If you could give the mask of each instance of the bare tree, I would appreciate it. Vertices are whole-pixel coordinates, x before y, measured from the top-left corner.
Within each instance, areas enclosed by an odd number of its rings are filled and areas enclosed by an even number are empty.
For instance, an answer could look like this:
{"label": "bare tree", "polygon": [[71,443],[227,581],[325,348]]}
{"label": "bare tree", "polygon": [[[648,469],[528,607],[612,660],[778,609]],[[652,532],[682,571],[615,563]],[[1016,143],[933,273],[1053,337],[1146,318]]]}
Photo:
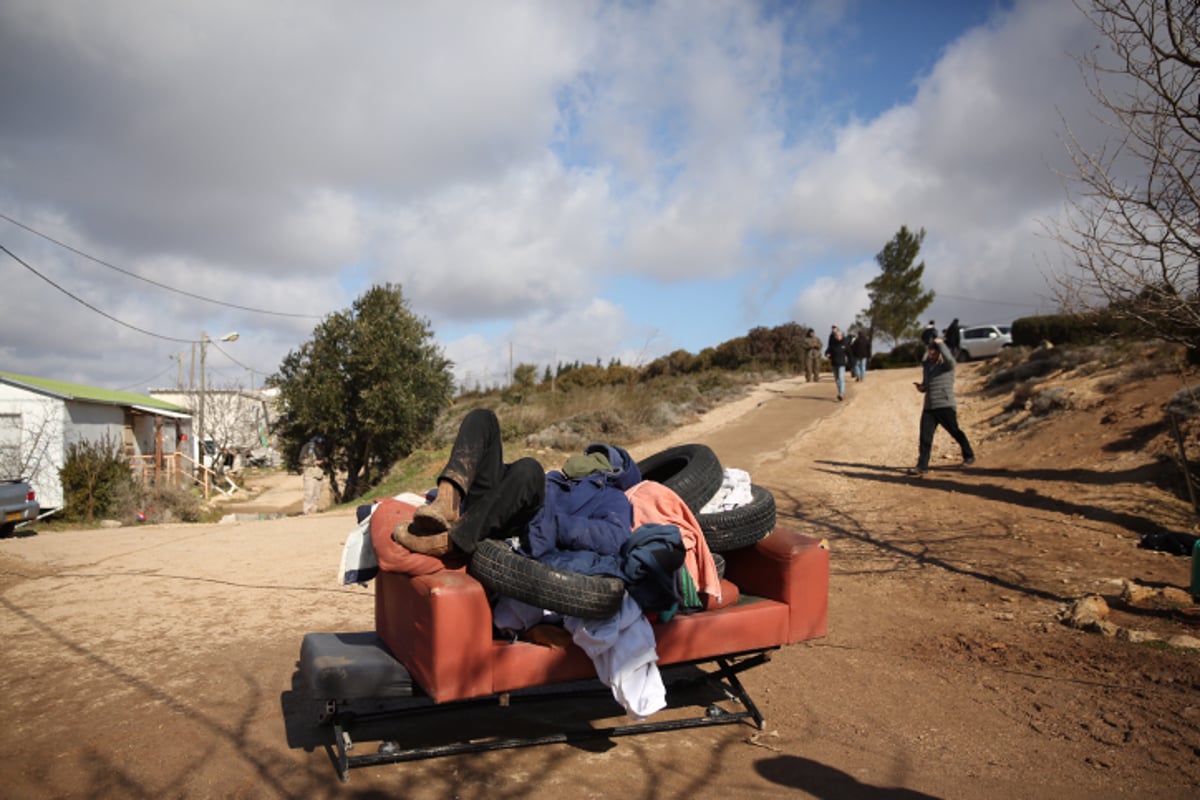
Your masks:
{"label": "bare tree", "polygon": [[[247,454],[261,445],[261,435],[266,431],[269,421],[266,403],[261,395],[246,391],[238,381],[232,381],[219,388],[211,388],[206,391],[206,417],[205,436],[212,442],[215,453],[211,466],[218,472],[224,472],[226,454],[231,453]],[[189,393],[184,404],[194,411],[198,404],[198,395]]]}
{"label": "bare tree", "polygon": [[1055,277],[1058,300],[1070,311],[1105,310],[1134,321],[1164,340],[1185,343],[1194,358],[1200,336],[1200,207],[1197,196],[1200,165],[1200,15],[1195,0],[1075,0],[1102,36],[1102,44],[1076,58],[1109,137],[1099,146],[1087,147],[1065,121],[1067,147],[1076,173],[1065,177],[1069,200],[1065,215],[1048,226],[1053,237],[1064,246],[1072,266]]}
{"label": "bare tree", "polygon": [[49,449],[52,443],[57,441],[55,436],[57,416],[42,405],[36,410],[27,409],[20,414],[0,414],[0,478],[18,478],[28,479],[36,477],[45,465],[56,468]]}

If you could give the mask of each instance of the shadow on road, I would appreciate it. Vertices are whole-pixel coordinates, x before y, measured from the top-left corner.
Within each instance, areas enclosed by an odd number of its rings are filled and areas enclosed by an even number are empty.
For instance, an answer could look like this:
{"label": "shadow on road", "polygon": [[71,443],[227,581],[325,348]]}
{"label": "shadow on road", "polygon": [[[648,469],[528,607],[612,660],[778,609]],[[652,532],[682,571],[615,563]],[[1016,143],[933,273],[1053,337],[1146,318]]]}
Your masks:
{"label": "shadow on road", "polygon": [[936,796],[905,788],[878,787],[863,783],[843,771],[804,757],[785,755],[758,762],[755,766],[757,772],[764,778],[782,786],[801,790],[816,798],[832,800],[936,800]]}
{"label": "shadow on road", "polygon": [[970,468],[933,469],[923,477],[917,478],[905,475],[901,468],[871,464],[825,461],[817,461],[828,466],[827,471],[850,479],[894,484],[919,485],[921,489],[974,496],[998,502],[1009,503],[1024,509],[1035,509],[1076,516],[1096,522],[1117,525],[1139,535],[1163,530],[1161,522],[1145,517],[1053,497],[1031,489],[1013,489],[994,483],[975,483],[974,479],[983,478],[1039,481],[1057,481],[1099,485],[1115,485],[1148,480],[1147,468],[1112,473],[1089,470],[1006,470]]}

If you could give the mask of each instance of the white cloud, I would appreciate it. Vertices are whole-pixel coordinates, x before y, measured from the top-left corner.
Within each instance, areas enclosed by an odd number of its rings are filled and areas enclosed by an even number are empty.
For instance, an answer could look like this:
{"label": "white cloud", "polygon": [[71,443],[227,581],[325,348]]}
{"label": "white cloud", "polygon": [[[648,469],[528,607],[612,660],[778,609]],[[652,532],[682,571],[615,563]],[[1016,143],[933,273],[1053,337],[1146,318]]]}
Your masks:
{"label": "white cloud", "polygon": [[496,182],[455,185],[420,202],[381,211],[375,221],[376,251],[380,279],[402,280],[412,301],[445,319],[483,319],[505,316],[518,318],[594,296],[595,283],[603,264],[611,212],[604,175],[578,171],[566,174],[554,160],[547,158],[513,169]]}
{"label": "white cloud", "polygon": [[[1066,54],[1086,41],[1091,28],[1072,5],[1021,0],[1013,11],[950,44],[910,104],[829,127],[842,111],[807,106],[835,67],[818,45],[858,7],[832,2],[795,8],[741,3],[403,3],[299,4],[283,0],[164,3],[13,0],[0,5],[0,103],[23,113],[0,115],[0,210],[119,265],[196,293],[249,306],[318,315],[345,308],[368,283],[400,282],[415,312],[456,333],[447,354],[477,374],[504,375],[509,341],[529,361],[654,358],[644,342],[701,349],[715,313],[749,324],[781,324],[754,307],[768,306],[814,325],[847,324],[863,306],[874,255],[902,224],[926,228],[927,274],[940,294],[1030,302],[1031,285],[1042,289],[1036,219],[1056,206],[1059,189],[1048,167],[1058,156],[1058,109],[1075,119],[1086,98]],[[173,336],[238,329],[237,358],[266,372],[308,336],[316,319],[268,317],[185,299],[127,280],[0,223],[1,238],[112,315]],[[20,320],[0,320],[0,354],[10,368],[107,385],[126,384],[156,370],[177,345],[119,330],[27,274],[13,284],[30,305],[55,315],[56,330],[32,336]],[[695,329],[656,338],[644,298],[622,298],[608,288],[630,274],[662,289],[664,305],[678,285],[713,285],[725,293],[695,315]],[[98,341],[125,354],[97,367]],[[822,119],[820,128],[797,128],[796,119]]]}
{"label": "white cloud", "polygon": [[[1047,309],[1044,266],[1055,257],[1050,244],[1039,236],[1037,220],[1053,214],[1062,192],[1051,167],[1063,164],[1064,154],[1057,137],[1061,114],[1081,114],[1080,83],[1068,53],[1079,49],[1091,34],[1090,24],[1071,5],[1026,2],[988,28],[974,30],[951,45],[930,75],[921,81],[914,103],[891,109],[872,121],[852,121],[837,135],[834,148],[797,172],[788,198],[773,227],[813,244],[814,255],[880,249],[902,225],[928,231],[921,257],[927,264],[925,285],[949,297],[936,301],[931,311],[969,309],[958,316],[1002,320]],[[824,278],[802,293],[797,308],[818,310],[817,296],[830,300],[843,294]],[[831,283],[843,285],[860,277],[848,269]],[[835,305],[841,319],[859,309]]]}

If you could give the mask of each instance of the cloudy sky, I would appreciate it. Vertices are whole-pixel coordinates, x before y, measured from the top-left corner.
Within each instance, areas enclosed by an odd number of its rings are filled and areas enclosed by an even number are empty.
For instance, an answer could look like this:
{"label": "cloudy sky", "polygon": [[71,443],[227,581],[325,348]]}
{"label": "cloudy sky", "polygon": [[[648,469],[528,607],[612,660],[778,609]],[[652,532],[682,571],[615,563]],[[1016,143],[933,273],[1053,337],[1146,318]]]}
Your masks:
{"label": "cloudy sky", "polygon": [[468,386],[503,383],[510,363],[621,361],[636,366],[680,347],[694,353],[760,326],[849,324],[867,302],[865,285],[878,271],[874,256],[902,225],[928,231],[922,254],[937,322],[994,323],[1056,310],[1049,276],[1063,259],[1041,228],[1063,205],[1063,118],[1084,134],[1092,122],[1080,73],[1070,56],[1094,45],[1091,23],[1067,0],[889,0],[589,2],[354,2],[203,0],[0,0],[0,370],[135,391],[188,383],[196,368],[193,341],[237,331],[239,339],[208,349],[209,385],[260,384],[329,312],[344,309],[371,284],[399,283]]}

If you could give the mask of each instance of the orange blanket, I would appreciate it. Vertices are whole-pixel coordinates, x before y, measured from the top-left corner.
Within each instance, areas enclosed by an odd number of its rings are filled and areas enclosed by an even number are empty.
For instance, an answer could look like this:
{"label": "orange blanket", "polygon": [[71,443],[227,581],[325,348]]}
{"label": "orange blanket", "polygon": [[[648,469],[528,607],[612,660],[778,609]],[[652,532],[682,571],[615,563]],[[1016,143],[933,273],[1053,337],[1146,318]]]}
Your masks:
{"label": "orange blanket", "polygon": [[711,553],[699,524],[693,513],[679,496],[665,485],[652,481],[642,481],[625,492],[633,507],[635,528],[647,523],[673,524],[679,528],[686,550],[685,565],[695,584],[698,592],[710,595],[717,603],[721,603],[721,584]]}

